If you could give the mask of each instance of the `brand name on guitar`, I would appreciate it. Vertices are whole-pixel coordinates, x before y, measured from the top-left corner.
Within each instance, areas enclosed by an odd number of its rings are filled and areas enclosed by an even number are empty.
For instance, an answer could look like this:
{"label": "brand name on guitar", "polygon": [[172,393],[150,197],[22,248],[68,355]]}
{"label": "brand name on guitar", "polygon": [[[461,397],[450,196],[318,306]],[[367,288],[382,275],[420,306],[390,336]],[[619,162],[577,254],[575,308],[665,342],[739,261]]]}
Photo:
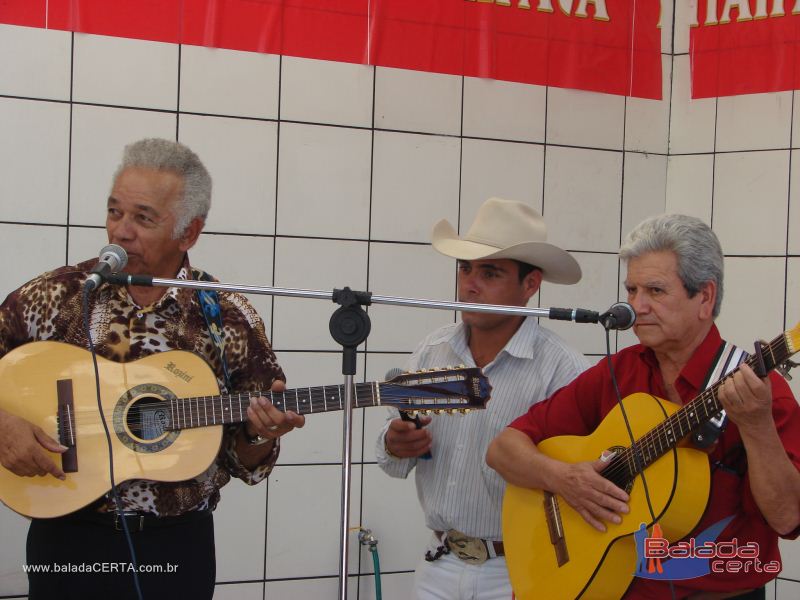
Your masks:
{"label": "brand name on guitar", "polygon": [[177,377],[187,382],[192,382],[193,377],[186,372],[180,369],[176,366],[174,362],[169,362],[163,367]]}

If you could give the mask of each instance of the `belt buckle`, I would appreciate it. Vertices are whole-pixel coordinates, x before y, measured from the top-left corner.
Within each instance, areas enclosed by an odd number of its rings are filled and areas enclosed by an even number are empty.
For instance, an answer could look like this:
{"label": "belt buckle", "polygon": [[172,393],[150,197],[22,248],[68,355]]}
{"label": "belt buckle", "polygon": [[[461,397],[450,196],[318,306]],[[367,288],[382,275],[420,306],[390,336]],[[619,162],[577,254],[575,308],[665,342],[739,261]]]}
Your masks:
{"label": "belt buckle", "polygon": [[[143,530],[144,522],[144,515],[134,511],[124,511],[122,514],[122,518],[128,520],[128,529],[132,532],[139,532]],[[120,515],[118,512],[114,512],[114,529],[117,531],[125,531],[120,521]],[[128,519],[130,517],[138,517],[138,523],[136,526],[132,526],[132,522]],[[137,523],[134,520],[133,523]]]}
{"label": "belt buckle", "polygon": [[446,536],[446,542],[451,551],[460,559],[468,563],[478,565],[482,564],[490,557],[485,543],[481,539],[468,536],[456,530],[452,529],[447,531]]}

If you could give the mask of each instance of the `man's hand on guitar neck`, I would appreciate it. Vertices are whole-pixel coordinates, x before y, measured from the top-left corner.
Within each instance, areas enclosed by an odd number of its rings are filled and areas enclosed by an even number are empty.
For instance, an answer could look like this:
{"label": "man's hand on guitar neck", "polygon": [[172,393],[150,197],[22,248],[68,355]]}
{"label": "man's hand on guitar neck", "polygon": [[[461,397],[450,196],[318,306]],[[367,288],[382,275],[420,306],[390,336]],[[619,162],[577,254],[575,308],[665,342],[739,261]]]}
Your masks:
{"label": "man's hand on guitar neck", "polygon": [[[259,442],[255,445],[246,441],[245,437],[240,437],[237,443],[237,452],[242,463],[247,468],[253,468],[258,465],[265,456],[271,452],[275,440],[296,428],[304,427],[305,417],[292,411],[283,412],[276,408],[266,397],[259,397],[251,399],[251,405],[247,409],[248,418],[242,429],[242,435],[251,438],[262,438],[265,442]],[[271,392],[283,392],[285,388],[285,382],[276,379],[271,386]]]}
{"label": "man's hand on guitar neck", "polygon": [[34,425],[28,421],[4,411],[0,410],[0,464],[14,474],[21,476],[42,476],[50,474],[63,481],[66,477],[64,473],[48,455],[45,450],[57,453],[62,453],[68,449],[61,445],[49,436],[39,427]]}

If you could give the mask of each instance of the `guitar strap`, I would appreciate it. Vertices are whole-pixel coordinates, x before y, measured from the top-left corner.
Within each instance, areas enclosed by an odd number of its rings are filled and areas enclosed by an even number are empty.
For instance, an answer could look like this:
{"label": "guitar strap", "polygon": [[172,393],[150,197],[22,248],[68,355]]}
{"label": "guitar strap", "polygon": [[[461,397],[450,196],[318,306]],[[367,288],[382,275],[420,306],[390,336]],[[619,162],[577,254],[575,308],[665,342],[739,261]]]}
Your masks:
{"label": "guitar strap", "polygon": [[[702,389],[707,389],[736,368],[749,357],[748,353],[732,344],[725,341],[721,346],[704,382]],[[726,427],[728,419],[723,409],[691,435],[692,443],[697,447],[704,449],[709,447],[715,443]]]}
{"label": "guitar strap", "polygon": [[[221,363],[226,387],[228,392],[232,392],[232,389],[228,367],[225,354],[225,347],[224,332],[219,297],[216,291],[210,290],[197,290],[198,300],[212,341],[218,352]],[[199,281],[214,281],[214,279],[207,273],[198,269],[192,268],[192,272],[195,279]]]}

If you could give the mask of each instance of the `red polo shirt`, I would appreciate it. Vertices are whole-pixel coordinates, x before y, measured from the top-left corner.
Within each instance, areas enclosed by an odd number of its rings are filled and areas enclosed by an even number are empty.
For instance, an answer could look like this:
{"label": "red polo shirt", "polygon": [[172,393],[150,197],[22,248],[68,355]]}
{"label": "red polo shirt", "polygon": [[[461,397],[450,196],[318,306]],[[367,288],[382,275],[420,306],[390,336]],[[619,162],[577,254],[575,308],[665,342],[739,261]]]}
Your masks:
{"label": "red polo shirt", "polygon": [[[727,428],[709,455],[712,468],[711,493],[706,513],[690,537],[728,516],[736,515],[716,541],[727,541],[737,537],[739,543],[754,542],[759,543],[761,564],[780,559],[777,534],[761,515],[750,490],[745,453],[737,426],[729,420]],[[531,407],[528,412],[509,425],[525,433],[536,443],[553,436],[591,434],[617,403],[605,357],[550,398]],[[646,392],[662,398],[668,398],[654,352],[640,344],[622,350],[611,358],[622,398],[637,392]],[[785,380],[774,372],[770,376],[773,394],[773,415],[779,435],[791,461],[800,469],[800,409]],[[708,334],[679,375],[675,387],[685,405],[699,394],[723,341],[713,325]],[[700,591],[734,591],[761,587],[776,574],[750,571],[746,573],[712,573],[703,577],[673,582],[677,599]],[[671,598],[669,583],[636,577],[624,598]],[[794,539],[800,532],[800,528],[785,537]]]}

